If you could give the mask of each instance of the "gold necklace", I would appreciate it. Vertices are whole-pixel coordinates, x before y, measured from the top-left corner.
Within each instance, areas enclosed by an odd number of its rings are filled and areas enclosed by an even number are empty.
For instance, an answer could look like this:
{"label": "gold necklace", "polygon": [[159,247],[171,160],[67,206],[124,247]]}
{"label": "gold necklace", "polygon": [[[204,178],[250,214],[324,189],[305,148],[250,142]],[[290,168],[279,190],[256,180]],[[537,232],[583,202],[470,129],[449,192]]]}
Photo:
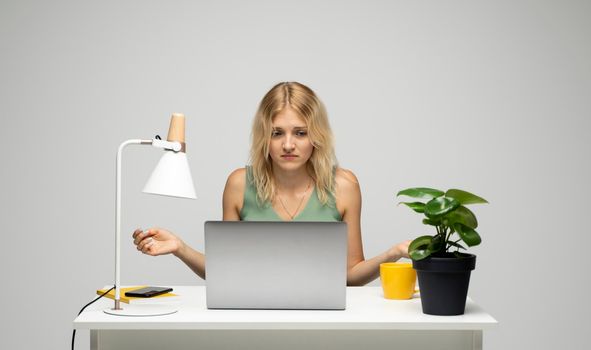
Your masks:
{"label": "gold necklace", "polygon": [[279,194],[278,192],[277,196],[284,210],[292,220],[294,219],[300,208],[307,193],[310,188],[312,181],[313,180],[310,180],[306,189],[303,194],[297,207],[293,214],[291,214],[285,205]]}

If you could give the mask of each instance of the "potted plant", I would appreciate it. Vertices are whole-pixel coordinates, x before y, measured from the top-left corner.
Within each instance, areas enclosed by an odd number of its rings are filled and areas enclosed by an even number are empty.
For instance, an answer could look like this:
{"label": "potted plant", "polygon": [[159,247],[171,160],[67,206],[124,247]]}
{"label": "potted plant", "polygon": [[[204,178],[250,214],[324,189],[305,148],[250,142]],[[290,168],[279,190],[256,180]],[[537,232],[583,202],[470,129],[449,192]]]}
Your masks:
{"label": "potted plant", "polygon": [[460,252],[467,249],[464,244],[470,247],[475,246],[481,243],[481,238],[476,230],[478,223],[475,214],[467,208],[467,204],[488,203],[485,199],[465,191],[456,189],[451,189],[446,192],[430,188],[410,188],[398,192],[397,196],[405,196],[425,200],[412,202],[400,202],[416,212],[424,215],[423,224],[435,227],[436,234],[421,236],[413,240],[409,247],[409,255],[413,262],[419,281],[423,313],[435,315],[459,315],[464,313],[471,270],[475,269],[476,255]]}

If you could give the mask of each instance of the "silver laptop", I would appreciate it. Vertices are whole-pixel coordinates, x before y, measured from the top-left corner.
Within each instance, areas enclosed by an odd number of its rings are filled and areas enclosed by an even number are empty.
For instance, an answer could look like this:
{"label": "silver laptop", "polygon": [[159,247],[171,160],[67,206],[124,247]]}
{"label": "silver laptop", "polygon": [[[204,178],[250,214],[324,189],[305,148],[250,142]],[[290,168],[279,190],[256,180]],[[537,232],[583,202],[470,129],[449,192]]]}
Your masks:
{"label": "silver laptop", "polygon": [[347,241],[347,228],[345,222],[284,222],[206,221],[205,226],[206,283],[206,300],[208,308],[239,309],[345,309],[346,299]]}

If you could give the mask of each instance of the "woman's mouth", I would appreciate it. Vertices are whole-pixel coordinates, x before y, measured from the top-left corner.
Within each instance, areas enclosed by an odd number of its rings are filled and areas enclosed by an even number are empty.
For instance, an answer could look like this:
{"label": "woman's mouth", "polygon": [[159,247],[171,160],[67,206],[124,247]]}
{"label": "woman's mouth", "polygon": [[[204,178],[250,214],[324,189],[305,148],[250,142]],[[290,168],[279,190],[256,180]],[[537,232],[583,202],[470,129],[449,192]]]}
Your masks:
{"label": "woman's mouth", "polygon": [[288,160],[292,160],[295,159],[299,156],[296,155],[288,154],[280,156],[284,159]]}

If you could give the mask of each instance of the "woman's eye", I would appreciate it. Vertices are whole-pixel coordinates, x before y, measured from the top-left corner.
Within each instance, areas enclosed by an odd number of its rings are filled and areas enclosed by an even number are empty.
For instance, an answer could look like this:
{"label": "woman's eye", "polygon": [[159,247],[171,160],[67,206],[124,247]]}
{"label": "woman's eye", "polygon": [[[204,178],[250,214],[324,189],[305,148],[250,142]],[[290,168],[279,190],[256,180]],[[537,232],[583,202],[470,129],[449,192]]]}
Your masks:
{"label": "woman's eye", "polygon": [[280,136],[282,133],[280,131],[274,130],[273,132],[272,130],[272,135],[270,136],[275,137]]}
{"label": "woman's eye", "polygon": [[307,135],[307,132],[305,131],[299,131],[295,134],[298,136],[301,136],[302,137]]}

